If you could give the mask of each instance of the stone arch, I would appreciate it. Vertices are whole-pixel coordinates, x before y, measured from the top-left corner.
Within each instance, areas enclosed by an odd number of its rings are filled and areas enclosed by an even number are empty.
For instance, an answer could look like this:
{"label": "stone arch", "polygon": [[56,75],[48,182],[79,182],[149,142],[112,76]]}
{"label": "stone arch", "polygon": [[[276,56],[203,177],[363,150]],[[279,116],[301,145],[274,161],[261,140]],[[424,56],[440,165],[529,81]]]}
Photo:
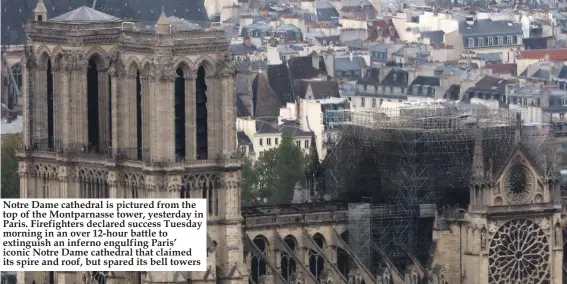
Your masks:
{"label": "stone arch", "polygon": [[136,60],[129,60],[127,69],[127,74],[131,76],[136,76],[136,73],[141,71],[139,67],[139,65]]}
{"label": "stone arch", "polygon": [[195,70],[194,65],[189,59],[185,58],[176,58],[174,62],[174,66],[175,66],[174,70],[176,70],[180,67],[186,77],[193,76],[195,75],[197,71]]}
{"label": "stone arch", "polygon": [[96,59],[97,67],[100,69],[106,68],[109,66],[108,53],[104,50],[101,48],[97,46],[95,46],[85,52],[85,58],[90,61],[90,60],[94,58]]}
{"label": "stone arch", "polygon": [[38,61],[38,63],[41,62],[41,58],[45,53],[48,57],[51,57],[52,53],[48,46],[43,44],[37,48],[36,53],[39,57],[38,58],[40,61]]}
{"label": "stone arch", "polygon": [[[337,256],[336,262],[340,272],[341,272],[346,279],[348,279],[350,268],[350,255],[343,249],[339,246],[337,246],[336,251],[337,249],[336,258]],[[348,229],[345,229],[340,235],[340,237],[344,242],[348,244],[349,240],[349,233]]]}
{"label": "stone arch", "polygon": [[77,177],[79,185],[81,198],[108,198],[109,194],[108,177],[108,171],[103,169],[91,168],[80,167],[77,171]]}
{"label": "stone arch", "polygon": [[216,61],[211,58],[211,57],[204,55],[199,58],[195,63],[196,68],[195,69],[195,75],[196,77],[199,68],[203,67],[205,71],[206,76],[210,76],[216,74],[216,71],[214,63]]}
{"label": "stone arch", "polygon": [[62,64],[63,56],[63,51],[61,50],[53,54],[53,58],[52,63],[55,68],[55,70],[60,70],[62,67],[61,62]]}
{"label": "stone arch", "polygon": [[[297,273],[297,264],[294,258],[290,255],[289,255],[287,251],[283,250],[280,253],[280,263],[282,275],[285,279],[289,281],[295,278]],[[297,238],[291,234],[289,234],[283,238],[284,242],[291,251],[291,253],[296,254],[299,244]]]}
{"label": "stone arch", "polygon": [[[323,276],[323,274],[325,263],[324,256],[320,255],[319,250],[309,249],[309,268],[311,273],[318,279]],[[326,241],[324,236],[320,233],[316,233],[311,237],[315,243],[323,253],[326,245]]]}
{"label": "stone arch", "polygon": [[[130,72],[132,67],[136,67],[141,73],[141,68],[142,66],[135,56],[131,56],[124,62],[124,66],[128,67],[127,68],[127,72],[129,72]],[[130,73],[126,73],[128,74]]]}
{"label": "stone arch", "polygon": [[64,49],[60,46],[56,46],[51,52],[51,54],[54,58],[60,55],[62,56],[64,52]]}
{"label": "stone arch", "polygon": [[[326,242],[327,244],[326,238],[321,233],[317,232],[318,233],[313,234],[312,239],[318,244],[321,249],[324,249],[326,246]],[[320,244],[319,242],[320,240]]]}
{"label": "stone arch", "polygon": [[47,63],[50,59],[51,61],[51,53],[47,50],[43,50],[41,51],[40,51],[38,59],[38,67],[42,69],[47,68]]}
{"label": "stone arch", "polygon": [[10,68],[10,72],[11,72],[17,86],[20,88],[22,87],[22,71],[23,73],[22,64],[19,62],[16,63],[11,65]]}
{"label": "stone arch", "polygon": [[[268,269],[267,263],[263,258],[253,254],[251,261],[251,270],[252,278],[256,284],[261,276],[267,275],[267,267]],[[266,258],[269,259],[269,248],[270,248],[268,240],[264,235],[258,233],[252,240],[253,243]]]}
{"label": "stone arch", "polygon": [[152,67],[151,62],[145,58],[140,62],[140,65],[138,65],[142,68],[140,70],[142,75],[146,77],[151,73]]}

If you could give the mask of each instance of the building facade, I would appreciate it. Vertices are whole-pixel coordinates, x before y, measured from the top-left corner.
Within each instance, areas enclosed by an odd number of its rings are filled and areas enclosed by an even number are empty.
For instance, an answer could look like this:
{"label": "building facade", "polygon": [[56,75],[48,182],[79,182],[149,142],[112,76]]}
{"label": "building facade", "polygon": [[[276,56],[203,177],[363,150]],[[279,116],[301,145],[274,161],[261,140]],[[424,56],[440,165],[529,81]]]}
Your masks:
{"label": "building facade", "polygon": [[[240,167],[235,158],[236,149],[234,68],[228,54],[228,45],[221,30],[199,29],[192,23],[161,14],[155,26],[148,27],[136,22],[128,22],[85,6],[49,20],[45,4],[40,0],[35,9],[35,19],[26,25],[27,41],[23,63],[23,80],[24,148],[20,153],[21,198],[208,198],[210,243],[209,272],[178,273],[144,273],[144,282],[177,282],[179,278],[206,281],[212,274],[223,283],[248,283],[247,277],[233,271],[246,271],[241,243],[240,183]],[[19,283],[79,283],[99,277],[104,273],[92,273],[83,277],[80,273],[36,273],[19,273]],[[115,275],[117,281],[135,281],[135,273]]]}
{"label": "building facade", "polygon": [[436,223],[430,237],[434,240],[427,263],[413,256],[413,252],[402,249],[396,253],[407,255],[408,262],[402,267],[393,263],[388,252],[377,246],[370,248],[377,256],[374,266],[367,266],[359,250],[352,249],[357,241],[353,229],[363,227],[348,205],[330,203],[254,208],[241,208],[241,167],[237,153],[235,72],[222,31],[211,29],[199,29],[189,22],[162,14],[155,25],[148,27],[136,22],[127,22],[85,6],[49,20],[46,6],[39,0],[34,19],[26,25],[27,42],[21,62],[24,123],[23,148],[18,154],[21,158],[20,169],[21,198],[208,198],[208,272],[18,272],[18,284],[207,283],[277,283],[287,284],[344,283],[355,284],[376,283],[387,284],[447,283],[488,284],[505,283],[563,283],[563,229],[561,195],[558,177],[550,164],[537,162],[522,146],[521,127],[518,119],[516,149],[496,168],[478,140],[474,148],[469,210],[433,214]]}

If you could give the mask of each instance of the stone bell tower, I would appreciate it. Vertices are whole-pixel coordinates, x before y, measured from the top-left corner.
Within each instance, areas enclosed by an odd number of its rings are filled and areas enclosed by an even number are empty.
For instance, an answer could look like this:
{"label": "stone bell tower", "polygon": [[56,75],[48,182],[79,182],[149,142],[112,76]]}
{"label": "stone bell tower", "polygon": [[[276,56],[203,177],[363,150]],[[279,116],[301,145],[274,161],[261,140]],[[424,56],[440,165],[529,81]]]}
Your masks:
{"label": "stone bell tower", "polygon": [[235,69],[228,52],[228,43],[222,31],[207,29],[173,16],[167,17],[165,8],[153,28],[134,21],[126,21],[85,6],[47,20],[47,10],[42,0],[38,0],[34,20],[27,23],[25,30],[28,38],[22,91],[24,99],[24,148],[18,154],[22,159],[20,163],[21,198],[206,198],[208,202],[208,272],[89,272],[85,273],[41,272],[20,273],[19,282],[23,284],[64,283],[186,283],[192,281],[215,283],[248,283],[247,270],[243,261],[240,197],[241,193],[241,168],[236,147]]}

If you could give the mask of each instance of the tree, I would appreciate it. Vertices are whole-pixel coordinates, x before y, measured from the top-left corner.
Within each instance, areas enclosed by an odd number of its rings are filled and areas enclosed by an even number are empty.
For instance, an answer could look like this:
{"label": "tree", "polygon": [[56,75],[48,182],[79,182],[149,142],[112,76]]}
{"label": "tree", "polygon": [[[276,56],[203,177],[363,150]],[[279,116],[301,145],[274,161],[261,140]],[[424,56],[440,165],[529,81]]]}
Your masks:
{"label": "tree", "polygon": [[288,204],[292,201],[295,185],[305,180],[305,167],[307,160],[305,155],[301,149],[295,144],[293,138],[285,134],[282,137],[280,145],[276,148],[264,151],[262,156],[253,165],[251,161],[245,162],[243,166],[243,201],[244,205],[274,204]]}
{"label": "tree", "polygon": [[1,144],[1,198],[19,198],[20,188],[20,181],[18,173],[18,160],[16,156],[16,151],[19,147],[21,143],[21,134],[9,134],[2,138]]}

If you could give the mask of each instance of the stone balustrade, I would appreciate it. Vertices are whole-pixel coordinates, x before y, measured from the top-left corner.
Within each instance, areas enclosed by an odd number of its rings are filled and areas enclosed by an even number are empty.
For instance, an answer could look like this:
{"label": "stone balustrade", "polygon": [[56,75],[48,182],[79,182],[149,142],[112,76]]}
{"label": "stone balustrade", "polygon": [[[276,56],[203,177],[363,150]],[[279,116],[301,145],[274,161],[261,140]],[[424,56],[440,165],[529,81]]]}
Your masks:
{"label": "stone balustrade", "polygon": [[299,224],[308,224],[328,222],[338,223],[347,222],[348,220],[348,211],[344,210],[338,211],[321,212],[302,214],[304,213],[278,215],[258,216],[249,216],[245,217],[245,225],[247,228],[264,227],[272,227],[270,226],[279,227],[289,225],[295,226]]}

